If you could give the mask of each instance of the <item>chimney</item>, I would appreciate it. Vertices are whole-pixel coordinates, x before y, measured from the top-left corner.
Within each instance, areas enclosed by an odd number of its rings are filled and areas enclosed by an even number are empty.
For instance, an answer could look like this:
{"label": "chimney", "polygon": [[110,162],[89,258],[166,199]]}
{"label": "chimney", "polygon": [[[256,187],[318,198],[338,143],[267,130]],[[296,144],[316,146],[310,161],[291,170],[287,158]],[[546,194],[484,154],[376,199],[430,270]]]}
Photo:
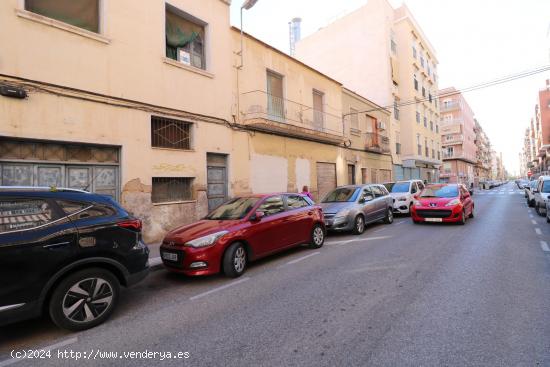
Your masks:
{"label": "chimney", "polygon": [[289,31],[290,51],[290,55],[293,56],[295,55],[295,46],[296,42],[300,41],[301,37],[301,23],[302,19],[298,17],[294,17],[289,23]]}

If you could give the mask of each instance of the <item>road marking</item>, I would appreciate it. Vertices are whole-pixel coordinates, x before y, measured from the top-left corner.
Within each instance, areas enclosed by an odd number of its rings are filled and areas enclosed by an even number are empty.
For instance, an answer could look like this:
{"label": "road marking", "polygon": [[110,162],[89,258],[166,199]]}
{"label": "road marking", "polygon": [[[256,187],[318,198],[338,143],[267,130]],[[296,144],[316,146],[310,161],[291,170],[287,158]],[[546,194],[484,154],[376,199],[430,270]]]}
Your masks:
{"label": "road marking", "polygon": [[546,241],[540,241],[541,247],[544,252],[550,252],[550,247],[549,249],[548,245]]}
{"label": "road marking", "polygon": [[349,240],[332,242],[326,244],[329,245],[344,245],[350,243],[358,242],[363,241],[369,241],[385,239],[390,238],[390,236],[378,236],[380,237],[375,237],[361,238]]}
{"label": "road marking", "polygon": [[537,235],[541,235],[542,233],[540,229],[540,228],[537,227],[536,229],[535,227],[535,231]]}
{"label": "road marking", "polygon": [[538,223],[534,220],[531,220],[532,224],[536,225]]}
{"label": "road marking", "polygon": [[289,265],[297,263],[304,260],[308,258],[319,254],[321,252],[315,252],[293,260],[286,263],[285,265]]}
{"label": "road marking", "polygon": [[238,280],[220,287],[214,288],[210,290],[203,293],[201,293],[190,298],[191,301],[201,298],[208,295],[225,289],[239,284],[249,280],[251,279],[249,277],[245,277]]}
{"label": "road marking", "polygon": [[162,264],[162,261],[161,257],[156,257],[154,258],[150,258],[149,261],[149,265],[150,267],[154,267]]}
{"label": "road marking", "polygon": [[[74,338],[68,339],[52,345],[40,348],[36,348],[35,350],[44,351],[49,351],[56,350],[64,346],[66,346],[77,342],[79,338],[75,337]],[[25,357],[19,358],[14,358],[6,360],[0,362],[0,367],[3,367],[11,365],[22,361],[26,359],[26,355]]]}

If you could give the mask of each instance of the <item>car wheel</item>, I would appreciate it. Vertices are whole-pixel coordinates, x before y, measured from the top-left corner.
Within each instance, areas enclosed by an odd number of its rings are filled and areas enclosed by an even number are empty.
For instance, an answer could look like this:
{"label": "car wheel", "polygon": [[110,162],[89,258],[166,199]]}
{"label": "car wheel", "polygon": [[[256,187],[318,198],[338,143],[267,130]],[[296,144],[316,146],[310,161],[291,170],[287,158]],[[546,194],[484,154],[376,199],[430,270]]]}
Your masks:
{"label": "car wheel", "polygon": [[466,221],[466,214],[464,209],[462,212],[462,213],[459,223],[461,225],[465,225]]}
{"label": "car wheel", "polygon": [[407,214],[410,216],[411,214],[411,209],[413,205],[413,203],[412,201],[409,205],[408,212]]}
{"label": "car wheel", "polygon": [[535,205],[534,200],[530,200],[529,203],[529,207],[534,207],[534,203]]}
{"label": "car wheel", "polygon": [[541,213],[540,206],[539,207],[538,203],[535,202],[535,210],[536,212],[539,216],[543,216],[542,211]]}
{"label": "car wheel", "polygon": [[321,225],[320,224],[316,224],[313,228],[312,230],[309,248],[316,249],[320,248],[323,246],[325,238],[325,232]]}
{"label": "car wheel", "polygon": [[470,218],[474,218],[474,208],[473,205],[470,213],[468,217]]}
{"label": "car wheel", "polygon": [[96,268],[90,268],[73,273],[61,281],[52,294],[49,304],[49,311],[52,321],[59,327],[73,331],[78,331],[87,329],[98,325],[105,321],[113,312],[117,304],[120,291],[120,287],[118,279],[110,272],[104,269]]}
{"label": "car wheel", "polygon": [[363,216],[361,215],[357,215],[354,222],[354,226],[353,233],[357,235],[361,235],[364,232],[365,228],[365,221]]}
{"label": "car wheel", "polygon": [[546,222],[549,223],[550,223],[550,216],[549,218],[547,213],[546,218]]}
{"label": "car wheel", "polygon": [[245,271],[247,264],[247,256],[245,247],[240,243],[235,243],[228,247],[224,254],[223,261],[223,270],[224,274],[228,277],[235,278],[241,276]]}
{"label": "car wheel", "polygon": [[384,219],[384,223],[388,224],[392,224],[394,220],[393,212],[394,211],[390,208],[387,209],[386,217]]}

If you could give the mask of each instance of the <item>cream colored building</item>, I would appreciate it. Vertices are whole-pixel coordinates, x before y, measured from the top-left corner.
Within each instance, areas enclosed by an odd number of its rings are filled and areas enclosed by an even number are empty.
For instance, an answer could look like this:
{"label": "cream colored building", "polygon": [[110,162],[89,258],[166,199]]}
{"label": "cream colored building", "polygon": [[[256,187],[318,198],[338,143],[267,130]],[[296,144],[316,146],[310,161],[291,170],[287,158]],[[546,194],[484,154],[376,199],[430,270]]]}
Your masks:
{"label": "cream colored building", "polygon": [[396,179],[420,178],[430,181],[438,181],[438,169],[441,164],[441,141],[438,127],[439,113],[436,96],[438,88],[437,83],[437,60],[434,49],[416,21],[406,6],[394,10],[387,0],[369,0],[366,5],[322,28],[298,42],[296,46],[296,57],[344,83],[347,87],[381,105],[392,109],[391,122],[388,127],[392,154],[394,175]]}
{"label": "cream colored building", "polygon": [[[147,241],[159,241],[166,231],[178,225],[192,222],[229,197],[253,192],[296,191],[306,184],[318,197],[333,186],[348,183],[348,161],[356,162],[357,168],[388,169],[388,156],[357,149],[358,162],[349,152],[348,133],[343,127],[343,89],[340,83],[246,35],[242,66],[240,58],[240,33],[229,25],[229,1],[218,0],[118,1],[84,0],[77,3],[69,0],[7,0],[0,2],[0,24],[11,32],[1,32],[0,85],[28,95],[22,99],[0,96],[0,185],[55,186],[81,188],[110,195],[144,222],[144,236]],[[33,47],[20,47],[31,39]]]}

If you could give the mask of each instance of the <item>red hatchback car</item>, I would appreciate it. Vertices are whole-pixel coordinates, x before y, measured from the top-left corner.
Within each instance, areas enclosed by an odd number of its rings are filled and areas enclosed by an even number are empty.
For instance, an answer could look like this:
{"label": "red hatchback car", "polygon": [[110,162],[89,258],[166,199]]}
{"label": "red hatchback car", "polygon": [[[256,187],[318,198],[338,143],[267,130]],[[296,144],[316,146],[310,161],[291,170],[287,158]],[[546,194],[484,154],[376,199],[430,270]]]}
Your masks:
{"label": "red hatchback car", "polygon": [[461,224],[465,224],[467,217],[474,218],[474,202],[468,190],[461,184],[433,184],[427,186],[421,193],[417,195],[411,211],[411,216],[414,223],[429,222],[452,222]]}
{"label": "red hatchback car", "polygon": [[215,209],[203,219],[195,223],[177,228],[166,235],[160,249],[162,261],[169,270],[191,276],[215,274],[221,272],[230,277],[237,277],[243,274],[249,262],[285,249],[307,243],[312,248],[319,248],[323,245],[325,236],[324,220],[322,210],[308,198],[300,194],[284,193],[278,194],[243,196],[232,199]]}

